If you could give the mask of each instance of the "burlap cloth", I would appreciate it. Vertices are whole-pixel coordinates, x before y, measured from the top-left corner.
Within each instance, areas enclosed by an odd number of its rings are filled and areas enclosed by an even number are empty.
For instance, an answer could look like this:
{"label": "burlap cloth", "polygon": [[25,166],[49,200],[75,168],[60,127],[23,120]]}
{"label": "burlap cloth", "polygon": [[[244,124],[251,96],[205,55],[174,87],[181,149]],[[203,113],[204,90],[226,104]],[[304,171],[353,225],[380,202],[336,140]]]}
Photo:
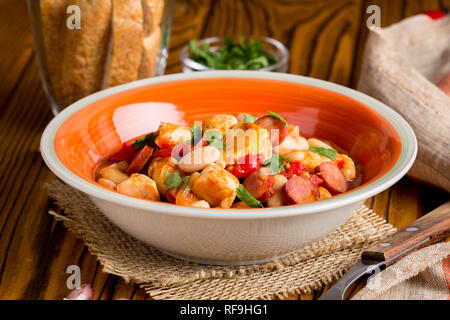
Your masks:
{"label": "burlap cloth", "polygon": [[282,298],[295,293],[309,293],[335,280],[356,263],[364,249],[393,233],[397,230],[364,205],[358,212],[336,231],[319,241],[310,244],[285,258],[263,264],[244,266],[212,266],[186,262],[169,256],[135,239],[112,224],[95,206],[87,196],[57,180],[48,184],[49,195],[63,211],[57,213],[51,209],[50,213],[84,242],[91,254],[97,257],[105,272],[120,276],[126,281],[131,281],[142,286],[153,299],[261,299]]}
{"label": "burlap cloth", "polygon": [[435,85],[441,79],[450,72],[450,14],[438,20],[433,20],[426,15],[421,14],[403,20],[386,28],[371,27],[362,60],[362,65],[357,89],[383,102],[394,109],[403,116],[413,129],[418,141],[418,155],[408,175],[419,180],[439,187],[450,193],[450,163],[447,152],[449,147],[450,133],[450,97]]}
{"label": "burlap cloth", "polygon": [[445,300],[450,299],[450,242],[445,242],[430,246],[412,253],[393,265],[368,280],[367,285],[356,294],[352,299],[363,300],[371,299],[382,300]]}

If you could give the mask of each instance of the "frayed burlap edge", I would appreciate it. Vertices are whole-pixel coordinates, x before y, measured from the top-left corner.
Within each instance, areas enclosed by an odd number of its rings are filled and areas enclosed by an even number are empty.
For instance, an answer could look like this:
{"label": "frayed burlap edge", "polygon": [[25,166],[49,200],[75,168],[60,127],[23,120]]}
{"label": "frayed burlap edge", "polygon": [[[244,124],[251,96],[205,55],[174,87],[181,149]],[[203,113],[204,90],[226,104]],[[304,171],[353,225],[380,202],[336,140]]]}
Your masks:
{"label": "frayed burlap edge", "polygon": [[132,281],[140,285],[155,299],[252,299],[282,297],[294,293],[308,293],[337,279],[356,262],[362,251],[373,243],[395,232],[394,228],[373,212],[364,206],[340,228],[328,236],[307,246],[285,258],[262,264],[246,266],[211,266],[187,262],[169,256],[135,239],[115,226],[100,212],[86,195],[68,186],[58,179],[46,185],[50,196],[63,211],[63,213],[50,212],[57,220],[62,221],[64,225],[83,241],[91,253],[98,258],[105,272],[118,275],[128,282]]}

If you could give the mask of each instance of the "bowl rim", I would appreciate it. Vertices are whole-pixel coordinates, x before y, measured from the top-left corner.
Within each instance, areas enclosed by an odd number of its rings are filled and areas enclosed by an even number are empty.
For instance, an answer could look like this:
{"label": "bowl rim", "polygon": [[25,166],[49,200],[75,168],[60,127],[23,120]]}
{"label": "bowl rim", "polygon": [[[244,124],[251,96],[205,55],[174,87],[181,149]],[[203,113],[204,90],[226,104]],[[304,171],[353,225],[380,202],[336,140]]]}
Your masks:
{"label": "bowl rim", "polygon": [[[364,200],[387,189],[403,177],[411,167],[417,154],[417,140],[411,127],[396,111],[375,99],[353,89],[326,81],[303,76],[281,73],[254,71],[205,71],[193,73],[180,73],[145,79],[136,81],[97,92],[78,101],[66,108],[49,122],[41,137],[40,146],[41,154],[46,164],[54,174],[66,183],[90,196],[123,206],[170,215],[208,219],[263,219],[312,214],[331,210]],[[394,166],[386,173],[366,186],[345,194],[329,199],[308,204],[285,206],[275,208],[245,209],[204,209],[179,206],[162,202],[153,202],[124,195],[105,189],[74,174],[58,159],[54,147],[54,139],[59,128],[67,119],[80,110],[96,101],[123,91],[159,83],[172,82],[182,80],[207,79],[209,78],[234,78],[263,79],[284,81],[317,87],[343,95],[358,101],[379,114],[393,126],[400,138],[401,144],[401,152]]]}

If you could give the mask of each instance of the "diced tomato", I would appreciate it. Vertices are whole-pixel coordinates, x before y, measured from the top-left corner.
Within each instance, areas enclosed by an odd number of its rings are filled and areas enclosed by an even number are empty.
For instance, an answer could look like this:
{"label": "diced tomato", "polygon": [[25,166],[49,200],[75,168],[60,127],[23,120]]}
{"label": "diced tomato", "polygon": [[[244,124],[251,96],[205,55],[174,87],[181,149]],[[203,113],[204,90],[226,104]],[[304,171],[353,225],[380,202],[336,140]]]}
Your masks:
{"label": "diced tomato", "polygon": [[344,164],[344,160],[340,160],[338,161],[334,161],[336,162],[336,166],[340,169],[343,169]]}
{"label": "diced tomato", "polygon": [[240,178],[245,178],[258,169],[262,166],[262,154],[257,155],[253,154],[247,154],[243,159],[243,161],[238,161],[238,163],[227,168],[230,173],[232,173],[235,177]]}
{"label": "diced tomato", "polygon": [[287,168],[286,169],[284,173],[285,176],[288,180],[294,176],[301,176],[302,172],[307,168],[299,161],[294,161],[296,162],[291,162],[289,163],[289,167]]}
{"label": "diced tomato", "polygon": [[172,150],[170,149],[161,149],[159,150],[154,153],[154,157],[162,157],[164,158],[171,157],[171,154]]}
{"label": "diced tomato", "polygon": [[427,15],[434,20],[440,19],[446,15],[445,12],[444,12],[440,10],[429,10],[431,11],[426,11],[422,13]]}
{"label": "diced tomato", "polygon": [[309,180],[310,178],[310,181],[314,183],[317,186],[321,185],[323,182],[323,181],[319,176],[315,174],[311,174]]}
{"label": "diced tomato", "polygon": [[117,152],[112,155],[108,158],[108,161],[113,162],[128,161],[128,162],[133,160],[137,153],[137,150],[134,149],[133,146],[129,145],[128,143],[124,142],[121,149]]}
{"label": "diced tomato", "polygon": [[145,165],[150,159],[153,153],[154,149],[150,147],[146,144],[136,155],[131,163],[128,168],[127,173],[127,174],[132,175],[130,174],[136,173],[142,170],[142,169]]}

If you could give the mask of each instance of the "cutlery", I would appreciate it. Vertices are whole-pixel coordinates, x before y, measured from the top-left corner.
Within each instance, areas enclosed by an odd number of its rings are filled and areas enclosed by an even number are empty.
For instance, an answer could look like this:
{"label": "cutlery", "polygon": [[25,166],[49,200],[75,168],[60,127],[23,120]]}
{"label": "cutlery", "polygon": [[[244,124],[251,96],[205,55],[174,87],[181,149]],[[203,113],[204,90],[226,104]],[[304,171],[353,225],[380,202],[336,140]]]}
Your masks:
{"label": "cutlery", "polygon": [[380,242],[367,249],[362,253],[361,258],[339,281],[322,295],[318,300],[344,300],[345,294],[350,285],[364,276],[373,275],[390,266],[400,259],[414,251],[440,241],[450,235],[450,200],[446,203],[425,215],[409,225]]}

